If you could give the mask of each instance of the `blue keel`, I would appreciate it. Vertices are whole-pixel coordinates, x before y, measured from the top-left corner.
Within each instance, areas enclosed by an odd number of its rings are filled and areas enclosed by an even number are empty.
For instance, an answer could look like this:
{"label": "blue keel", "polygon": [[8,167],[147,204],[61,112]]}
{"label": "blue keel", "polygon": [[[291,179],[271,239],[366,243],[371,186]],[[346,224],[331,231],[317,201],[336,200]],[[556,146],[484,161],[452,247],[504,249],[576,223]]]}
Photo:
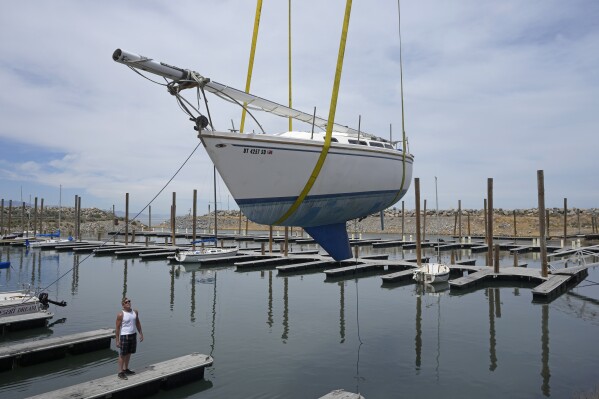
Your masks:
{"label": "blue keel", "polygon": [[304,229],[329,255],[336,261],[340,261],[352,258],[352,255],[345,222],[333,224],[309,227],[304,227]]}

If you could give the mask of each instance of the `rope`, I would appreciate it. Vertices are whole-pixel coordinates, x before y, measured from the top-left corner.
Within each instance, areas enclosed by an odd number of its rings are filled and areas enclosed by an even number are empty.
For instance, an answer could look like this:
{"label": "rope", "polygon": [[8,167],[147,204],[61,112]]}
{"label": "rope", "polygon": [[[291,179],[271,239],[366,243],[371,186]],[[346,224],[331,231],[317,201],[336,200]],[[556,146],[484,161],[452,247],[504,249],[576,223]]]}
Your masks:
{"label": "rope", "polygon": [[[201,144],[201,140],[174,174],[160,190],[146,205],[137,215],[131,219],[132,221],[138,218],[140,214],[148,208],[154,201],[168,186],[186,164],[199,147]],[[50,287],[55,284],[64,277],[73,271],[74,268],[77,267],[84,262],[94,254],[90,253],[78,263],[55,280],[43,289],[41,290],[44,291]],[[100,245],[100,249],[111,240],[107,239]],[[124,227],[121,227],[115,234],[120,233]]]}

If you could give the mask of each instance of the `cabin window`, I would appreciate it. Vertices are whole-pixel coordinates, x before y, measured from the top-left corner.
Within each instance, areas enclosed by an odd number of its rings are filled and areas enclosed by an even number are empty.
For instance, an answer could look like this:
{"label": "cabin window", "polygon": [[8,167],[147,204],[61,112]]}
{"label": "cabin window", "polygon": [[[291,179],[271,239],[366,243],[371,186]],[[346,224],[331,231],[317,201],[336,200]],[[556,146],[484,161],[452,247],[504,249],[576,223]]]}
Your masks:
{"label": "cabin window", "polygon": [[348,139],[348,142],[351,144],[357,144],[367,146],[367,143],[364,141],[360,140],[360,141],[353,139]]}
{"label": "cabin window", "polygon": [[334,137],[332,137],[331,140],[331,142],[338,142],[338,139]]}
{"label": "cabin window", "polygon": [[393,146],[389,144],[386,144],[385,142],[384,147],[389,149],[393,149]]}
{"label": "cabin window", "polygon": [[383,148],[384,147],[383,143],[370,141],[370,146]]}

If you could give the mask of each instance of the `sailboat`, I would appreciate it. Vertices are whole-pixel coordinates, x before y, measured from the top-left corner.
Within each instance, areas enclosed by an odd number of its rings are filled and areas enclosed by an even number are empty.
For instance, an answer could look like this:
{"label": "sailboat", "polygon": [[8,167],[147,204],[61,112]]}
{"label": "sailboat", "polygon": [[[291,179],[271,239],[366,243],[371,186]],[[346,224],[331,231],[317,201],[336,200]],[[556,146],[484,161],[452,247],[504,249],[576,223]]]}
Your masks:
{"label": "sailboat", "polygon": [[[178,67],[117,48],[112,55],[113,60],[136,70],[141,70],[164,77],[168,81],[167,88],[195,123],[199,138],[245,217],[260,225],[300,226],[336,261],[352,258],[346,225],[347,221],[377,213],[393,205],[405,195],[410,186],[414,156],[408,152],[405,131],[401,141],[388,140],[334,122],[334,111],[330,116],[331,120],[298,110],[219,83],[192,70]],[[205,91],[249,110],[264,111],[281,117],[295,119],[311,126],[310,131],[267,132],[262,129],[261,133],[242,133],[215,130],[210,120],[180,95],[181,90],[190,88],[202,93],[207,107]]]}
{"label": "sailboat", "polygon": [[[446,283],[448,281],[450,273],[450,267],[446,264],[440,262],[440,243],[438,238],[437,241],[437,263],[424,263],[413,272],[413,279],[428,284]],[[436,204],[436,211],[437,227],[438,225],[438,206],[437,183],[437,179],[435,176]]]}
{"label": "sailboat", "polygon": [[[200,263],[206,260],[218,258],[223,258],[236,256],[238,251],[238,247],[226,248],[217,248],[218,240],[217,207],[216,194],[216,166],[213,170],[214,186],[214,201],[215,205],[214,209],[215,215],[215,229],[214,227],[215,234],[214,238],[199,240],[202,242],[209,240],[214,242],[214,247],[203,247],[199,249],[195,249],[183,251],[178,250],[177,248],[174,259],[178,262],[183,263]],[[198,242],[193,242],[192,244],[196,244]]]}

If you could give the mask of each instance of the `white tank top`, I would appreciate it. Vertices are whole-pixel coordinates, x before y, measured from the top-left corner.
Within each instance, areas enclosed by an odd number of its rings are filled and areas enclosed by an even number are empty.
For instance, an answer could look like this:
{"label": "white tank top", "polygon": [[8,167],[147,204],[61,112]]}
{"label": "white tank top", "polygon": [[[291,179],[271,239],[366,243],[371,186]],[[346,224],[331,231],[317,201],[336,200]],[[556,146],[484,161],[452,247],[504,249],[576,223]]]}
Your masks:
{"label": "white tank top", "polygon": [[134,310],[130,312],[122,311],[123,316],[120,335],[128,335],[136,333],[136,320],[137,316]]}

